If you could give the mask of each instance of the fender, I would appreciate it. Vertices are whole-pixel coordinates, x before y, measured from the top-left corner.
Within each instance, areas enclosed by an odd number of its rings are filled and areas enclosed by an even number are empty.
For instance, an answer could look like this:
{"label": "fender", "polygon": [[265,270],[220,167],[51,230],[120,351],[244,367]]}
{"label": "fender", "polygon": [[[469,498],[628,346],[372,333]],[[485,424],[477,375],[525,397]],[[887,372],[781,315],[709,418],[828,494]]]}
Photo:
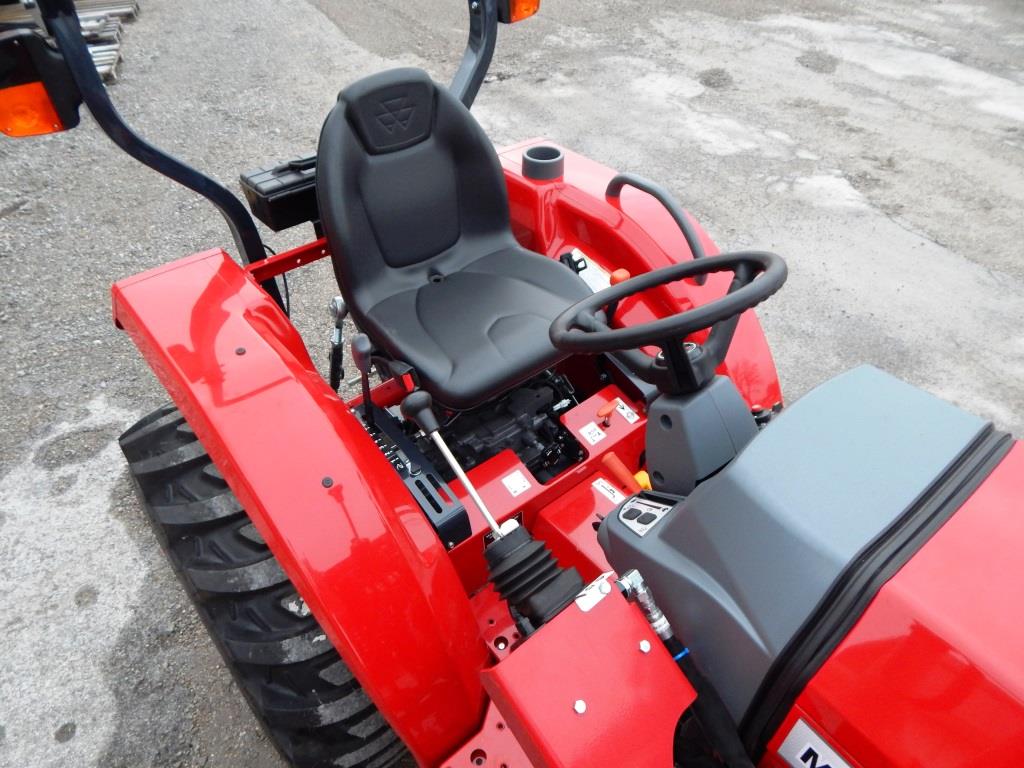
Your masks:
{"label": "fender", "polygon": [[446,553],[414,501],[356,418],[317,373],[296,330],[269,296],[222,250],[211,250],[119,282],[113,288],[114,320],[129,334],[188,421],[334,645],[368,693],[421,764],[436,764],[477,728],[486,703],[479,672],[488,658],[462,585]]}
{"label": "fender", "polygon": [[[498,150],[508,188],[513,230],[524,246],[554,258],[577,247],[588,256],[602,259],[608,272],[624,267],[634,275],[691,259],[692,254],[678,226],[658,200],[633,188],[623,189],[620,200],[606,197],[605,190],[617,171],[545,139],[535,138]],[[753,411],[766,411],[783,402],[774,360],[757,317],[752,309],[742,315],[725,361],[717,372],[731,378]],[[650,292],[663,316],[698,305],[727,292],[730,278],[725,274],[710,275],[704,287],[685,281]],[[549,181],[529,179],[522,174],[522,153],[529,148],[541,144],[558,147],[564,154],[564,176]],[[646,302],[637,302],[621,307],[618,316],[625,324],[646,322],[656,317]],[[721,251],[695,219],[689,217],[708,256]],[[695,340],[702,341],[707,332],[695,334]]]}

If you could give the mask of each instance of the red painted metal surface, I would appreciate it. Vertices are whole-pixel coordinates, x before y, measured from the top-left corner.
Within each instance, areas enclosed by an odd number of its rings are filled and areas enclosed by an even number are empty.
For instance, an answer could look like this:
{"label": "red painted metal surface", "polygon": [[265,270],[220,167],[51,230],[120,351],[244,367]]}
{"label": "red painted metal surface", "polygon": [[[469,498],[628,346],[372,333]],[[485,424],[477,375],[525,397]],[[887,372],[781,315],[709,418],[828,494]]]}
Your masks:
{"label": "red painted metal surface", "polygon": [[[670,768],[673,764],[673,736],[678,719],[695,698],[693,690],[638,610],[612,588],[611,593],[585,613],[574,603],[520,645],[512,654],[482,675],[488,692],[535,768]],[[641,648],[642,640],[650,646],[645,653]]]}
{"label": "red painted metal surface", "polygon": [[489,659],[458,576],[422,513],[356,418],[327,386],[310,361],[295,329],[250,276],[221,251],[211,251],[117,283],[113,290],[115,317],[143,352],[340,653],[421,764],[436,765],[478,728],[486,703],[478,672]]}
{"label": "red painted metal surface", "polygon": [[507,726],[503,717],[493,703],[491,703],[479,732],[472,737],[443,763],[443,768],[472,768],[476,766],[483,766],[491,768],[533,768],[533,764],[526,755],[515,736]]}
{"label": "red painted metal surface", "polygon": [[[659,203],[650,196],[631,188],[624,189],[619,200],[605,198],[604,191],[616,171],[564,148],[565,172],[561,181],[535,181],[521,176],[521,153],[531,145],[554,143],[541,139],[532,139],[499,151],[508,187],[514,232],[524,246],[553,257],[577,248],[600,264],[609,273],[621,267],[636,275],[692,258],[691,253],[677,225]],[[756,315],[752,310],[743,314],[727,357],[719,372],[730,376],[751,407],[769,408],[783,399],[774,362]],[[731,278],[723,273],[709,276],[705,286],[697,286],[691,281],[683,281],[623,303],[617,315],[622,324],[639,323],[676,312],[724,294]],[[708,256],[720,252],[697,222],[693,220]],[[707,334],[703,332],[693,337],[699,342]]]}
{"label": "red painted metal surface", "polygon": [[[545,485],[540,484],[512,451],[507,450],[469,471],[468,475],[492,513],[499,522],[518,515],[529,530],[539,525],[538,536],[550,544],[562,565],[577,567],[585,577],[595,576],[609,568],[597,543],[591,522],[613,506],[610,500],[588,490],[599,477],[616,486],[600,462],[605,452],[614,451],[628,466],[639,468],[639,456],[643,449],[645,419],[640,404],[630,399],[616,385],[609,385],[564,414],[561,420],[587,451],[586,459]],[[455,547],[450,554],[467,590],[472,592],[486,584],[487,575],[482,540],[488,528],[478,514],[471,514],[472,536]],[[637,413],[637,420],[631,424],[618,412],[613,416],[609,426],[600,428],[604,436],[594,445],[590,445],[582,433],[589,424],[599,421],[596,413],[604,404],[620,398]],[[590,504],[588,509],[579,509],[580,501],[574,498],[563,515],[558,515],[557,506],[570,491],[584,483],[587,489],[580,498]],[[514,497],[505,484],[517,473],[529,482],[529,488]],[[473,509],[471,500],[458,481],[452,481],[451,487],[469,509]],[[593,543],[585,546],[579,539],[589,535]],[[553,519],[568,527],[556,530]],[[546,506],[554,508],[541,515]]]}
{"label": "red painted metal surface", "polygon": [[[1024,601],[1024,570],[1021,566],[1021,543],[1024,539],[1024,444],[1018,442],[994,471],[957,512],[881,590],[860,620],[800,696],[795,711],[769,745],[769,753],[776,751],[798,715],[854,764],[874,768],[924,766],[931,768],[1017,768],[1024,763]],[[764,766],[784,766],[777,756],[766,757]]]}
{"label": "red painted metal surface", "polygon": [[254,280],[261,283],[267,280],[308,264],[330,255],[330,251],[325,238],[320,239],[293,249],[269,256],[265,259],[246,266],[246,270],[252,275]]}

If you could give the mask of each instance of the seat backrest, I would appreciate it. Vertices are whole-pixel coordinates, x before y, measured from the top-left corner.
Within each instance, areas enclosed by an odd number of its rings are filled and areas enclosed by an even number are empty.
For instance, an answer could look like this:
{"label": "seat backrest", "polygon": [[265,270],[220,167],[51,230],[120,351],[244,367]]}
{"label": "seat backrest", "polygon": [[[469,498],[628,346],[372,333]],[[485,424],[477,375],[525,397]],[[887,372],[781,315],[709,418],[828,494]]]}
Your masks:
{"label": "seat backrest", "polygon": [[379,301],[427,282],[434,274],[448,275],[475,258],[512,243],[506,187],[497,155],[489,139],[466,108],[445,87],[435,84],[423,70],[402,67],[365,77],[343,90],[323,127],[317,152],[317,194],[321,220],[331,249],[339,286],[357,321]]}

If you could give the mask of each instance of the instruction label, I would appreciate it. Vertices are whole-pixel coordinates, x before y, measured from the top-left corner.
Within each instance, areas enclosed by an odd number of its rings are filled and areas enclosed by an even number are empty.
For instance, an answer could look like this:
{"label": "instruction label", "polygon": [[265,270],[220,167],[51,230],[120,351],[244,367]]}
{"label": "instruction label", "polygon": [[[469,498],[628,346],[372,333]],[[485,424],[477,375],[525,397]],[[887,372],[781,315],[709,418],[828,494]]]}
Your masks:
{"label": "instruction label", "polygon": [[532,486],[521,470],[516,470],[502,478],[502,482],[512,497],[516,497],[528,490]]}
{"label": "instruction label", "polygon": [[622,502],[626,498],[623,494],[609,482],[602,477],[592,482],[592,488],[607,498],[616,505]]}
{"label": "instruction label", "polygon": [[816,733],[806,722],[801,719],[796,722],[779,749],[779,754],[792,768],[851,768],[849,764],[838,755],[825,740]]}
{"label": "instruction label", "polygon": [[595,445],[606,437],[606,433],[594,422],[590,422],[580,429],[580,434],[587,442],[591,446]]}
{"label": "instruction label", "polygon": [[618,398],[616,408],[617,412],[630,424],[636,423],[640,417],[635,411],[623,402],[621,398]]}

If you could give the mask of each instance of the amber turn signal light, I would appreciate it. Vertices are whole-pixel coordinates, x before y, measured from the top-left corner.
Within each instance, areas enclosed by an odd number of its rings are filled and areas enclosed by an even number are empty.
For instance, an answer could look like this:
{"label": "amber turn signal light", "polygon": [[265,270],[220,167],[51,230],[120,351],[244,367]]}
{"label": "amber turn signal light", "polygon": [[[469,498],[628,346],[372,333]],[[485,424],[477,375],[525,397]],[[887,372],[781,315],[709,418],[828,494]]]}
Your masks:
{"label": "amber turn signal light", "polygon": [[501,0],[499,3],[499,21],[506,23],[514,23],[527,18],[537,13],[540,7],[540,0]]}
{"label": "amber turn signal light", "polygon": [[42,82],[33,82],[5,88],[0,91],[0,132],[10,137],[26,137],[47,134],[62,131],[64,127]]}

